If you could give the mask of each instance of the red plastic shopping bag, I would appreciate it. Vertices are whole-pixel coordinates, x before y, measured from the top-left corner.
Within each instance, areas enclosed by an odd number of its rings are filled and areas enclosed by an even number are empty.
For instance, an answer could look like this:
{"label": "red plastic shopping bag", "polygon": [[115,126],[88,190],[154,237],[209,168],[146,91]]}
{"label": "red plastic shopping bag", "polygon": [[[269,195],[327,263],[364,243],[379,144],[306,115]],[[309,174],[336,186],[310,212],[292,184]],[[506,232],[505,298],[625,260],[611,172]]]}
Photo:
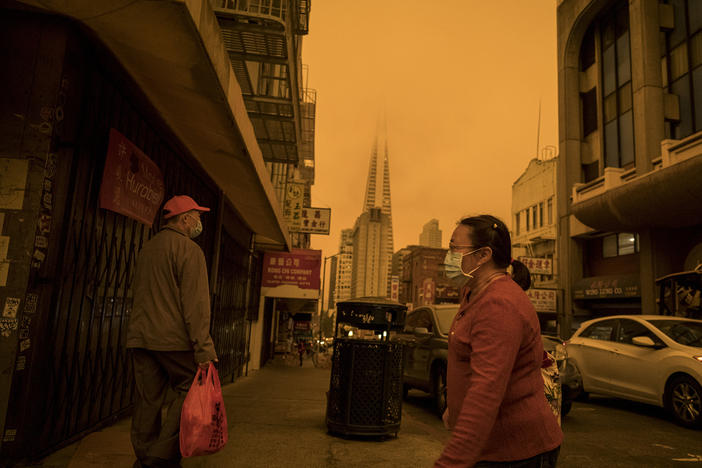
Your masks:
{"label": "red plastic shopping bag", "polygon": [[180,426],[180,449],[182,457],[189,457],[210,454],[218,451],[226,445],[228,437],[227,419],[217,370],[211,362],[206,372],[199,368],[182,407]]}

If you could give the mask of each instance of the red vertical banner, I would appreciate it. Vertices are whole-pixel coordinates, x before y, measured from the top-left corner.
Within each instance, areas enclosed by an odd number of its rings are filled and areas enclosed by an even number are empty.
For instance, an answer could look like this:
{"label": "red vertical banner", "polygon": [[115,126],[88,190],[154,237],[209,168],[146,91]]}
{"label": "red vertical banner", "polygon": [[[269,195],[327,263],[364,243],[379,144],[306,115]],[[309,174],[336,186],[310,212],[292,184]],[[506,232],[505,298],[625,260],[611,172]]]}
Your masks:
{"label": "red vertical banner", "polygon": [[157,165],[137,147],[123,135],[114,129],[110,129],[108,149],[99,197],[100,207],[122,214],[152,227],[152,225],[163,200],[165,191],[163,177]]}
{"label": "red vertical banner", "polygon": [[435,283],[433,278],[425,278],[423,282],[423,289],[424,293],[423,296],[425,305],[432,304],[434,303],[435,293]]}
{"label": "red vertical banner", "polygon": [[292,252],[265,252],[264,257],[261,287],[274,287],[282,285],[292,285],[297,286],[302,289],[320,289],[321,250],[297,249],[292,249]]}

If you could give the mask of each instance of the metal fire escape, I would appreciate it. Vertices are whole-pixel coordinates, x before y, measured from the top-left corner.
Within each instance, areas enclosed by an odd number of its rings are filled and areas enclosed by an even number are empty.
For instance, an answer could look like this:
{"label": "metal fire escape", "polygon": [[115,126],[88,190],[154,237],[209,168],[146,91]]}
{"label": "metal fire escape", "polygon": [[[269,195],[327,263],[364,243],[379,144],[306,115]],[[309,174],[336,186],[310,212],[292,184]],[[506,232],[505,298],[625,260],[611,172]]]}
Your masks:
{"label": "metal fire escape", "polygon": [[[303,88],[303,69],[300,56],[301,36],[308,34],[309,22],[310,0],[210,0],[219,22],[225,46],[242,91],[246,107],[265,161],[269,163],[280,163],[304,168],[314,165],[313,145],[315,101],[313,92]],[[309,124],[310,114],[312,121],[310,135]]]}

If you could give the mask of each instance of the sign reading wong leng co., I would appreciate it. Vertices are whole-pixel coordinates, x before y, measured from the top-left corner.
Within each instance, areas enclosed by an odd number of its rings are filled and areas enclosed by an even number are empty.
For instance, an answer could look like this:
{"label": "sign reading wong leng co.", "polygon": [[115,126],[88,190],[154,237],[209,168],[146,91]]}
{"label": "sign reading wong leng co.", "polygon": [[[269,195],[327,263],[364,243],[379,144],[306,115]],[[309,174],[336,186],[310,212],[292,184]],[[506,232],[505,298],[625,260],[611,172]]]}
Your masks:
{"label": "sign reading wong leng co.", "polygon": [[108,149],[99,197],[100,207],[122,214],[150,226],[153,222],[164,198],[164,184],[161,172],[157,165],[129,140],[115,129],[110,129]]}

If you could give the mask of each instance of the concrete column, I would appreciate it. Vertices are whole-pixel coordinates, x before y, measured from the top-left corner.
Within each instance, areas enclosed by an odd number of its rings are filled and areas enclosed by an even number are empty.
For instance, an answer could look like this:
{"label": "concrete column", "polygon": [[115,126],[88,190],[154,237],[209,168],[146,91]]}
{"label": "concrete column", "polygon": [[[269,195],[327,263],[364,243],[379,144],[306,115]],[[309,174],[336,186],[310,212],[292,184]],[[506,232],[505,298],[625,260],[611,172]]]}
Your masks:
{"label": "concrete column", "polygon": [[661,70],[661,53],[659,39],[660,29],[658,0],[631,0],[629,9],[630,15],[630,33],[632,72],[632,83],[634,114],[635,152],[636,174],[643,174],[652,170],[652,161],[660,156],[660,142],[665,138],[664,127],[664,106]]}
{"label": "concrete column", "polygon": [[[639,176],[652,170],[652,161],[661,155],[660,143],[665,138],[664,127],[664,106],[660,60],[661,54],[659,38],[660,29],[658,0],[630,0],[630,21],[635,142],[635,157],[636,171]],[[651,228],[639,232],[640,251],[639,262],[642,313],[647,314],[655,313],[655,280],[656,274],[655,263],[655,241]]]}
{"label": "concrete column", "polygon": [[639,273],[640,277],[640,284],[641,304],[642,314],[657,314],[655,280],[656,276],[655,267],[656,262],[655,257],[656,250],[655,233],[653,229],[648,228],[639,232],[640,254],[640,269]]}

